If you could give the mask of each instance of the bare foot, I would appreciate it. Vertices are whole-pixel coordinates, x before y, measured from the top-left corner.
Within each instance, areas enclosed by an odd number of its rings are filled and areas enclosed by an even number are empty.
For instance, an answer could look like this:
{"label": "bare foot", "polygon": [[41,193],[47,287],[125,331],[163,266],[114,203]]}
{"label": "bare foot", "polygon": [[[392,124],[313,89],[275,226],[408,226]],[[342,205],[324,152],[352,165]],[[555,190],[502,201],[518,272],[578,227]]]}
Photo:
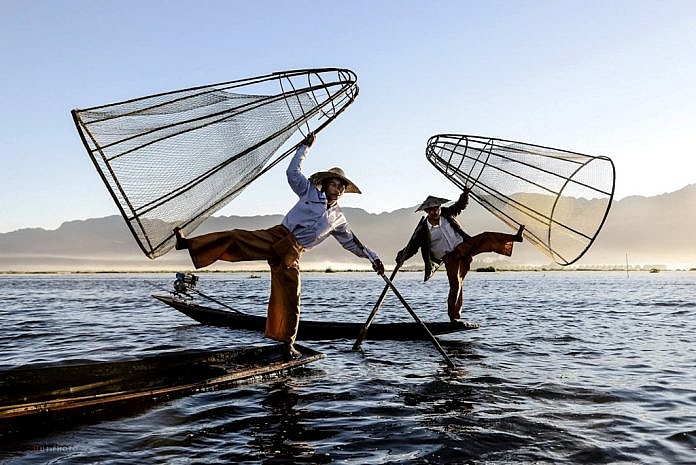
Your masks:
{"label": "bare foot", "polygon": [[283,349],[283,356],[286,361],[288,361],[300,358],[302,354],[294,348],[293,344],[284,344]]}
{"label": "bare foot", "polygon": [[179,227],[175,227],[173,231],[176,238],[176,242],[175,247],[176,250],[181,250],[188,249],[188,246],[186,238],[182,235],[181,230]]}
{"label": "bare foot", "polygon": [[523,242],[523,235],[522,235],[525,228],[525,225],[520,225],[518,230],[515,236],[515,239],[513,239],[517,242]]}

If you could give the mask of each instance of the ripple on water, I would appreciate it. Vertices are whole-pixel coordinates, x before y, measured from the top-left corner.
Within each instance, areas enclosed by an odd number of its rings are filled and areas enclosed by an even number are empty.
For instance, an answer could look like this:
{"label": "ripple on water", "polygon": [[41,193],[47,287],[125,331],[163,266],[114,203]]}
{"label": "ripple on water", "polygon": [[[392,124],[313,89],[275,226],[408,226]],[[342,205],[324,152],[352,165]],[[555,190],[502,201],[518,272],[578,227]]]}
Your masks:
{"label": "ripple on water", "polygon": [[[471,273],[465,287],[465,318],[481,323],[481,328],[443,337],[441,344],[458,367],[450,371],[430,342],[365,341],[361,352],[352,352],[350,339],[306,343],[328,356],[288,377],[222,391],[201,393],[70,426],[55,425],[47,431],[9,439],[0,437],[0,460],[33,463],[83,463],[126,464],[157,463],[491,463],[623,463],[692,464],[696,442],[696,388],[693,383],[696,361],[692,347],[696,324],[693,294],[696,278],[693,273],[632,274],[629,279],[620,273]],[[161,275],[83,275],[75,276],[0,276],[6,292],[0,314],[7,330],[0,335],[1,365],[5,367],[38,362],[56,363],[70,359],[116,360],[184,349],[223,349],[267,344],[260,334],[199,325],[150,298],[158,283],[168,287],[172,279]],[[306,274],[303,278],[303,318],[364,322],[384,284],[371,273]],[[247,274],[209,273],[200,278],[203,291],[244,311],[263,315],[269,280],[248,278]],[[424,321],[445,319],[444,299],[447,283],[442,273],[425,285],[419,273],[402,273],[396,284]],[[401,305],[391,294],[385,301],[376,321],[411,321]]]}

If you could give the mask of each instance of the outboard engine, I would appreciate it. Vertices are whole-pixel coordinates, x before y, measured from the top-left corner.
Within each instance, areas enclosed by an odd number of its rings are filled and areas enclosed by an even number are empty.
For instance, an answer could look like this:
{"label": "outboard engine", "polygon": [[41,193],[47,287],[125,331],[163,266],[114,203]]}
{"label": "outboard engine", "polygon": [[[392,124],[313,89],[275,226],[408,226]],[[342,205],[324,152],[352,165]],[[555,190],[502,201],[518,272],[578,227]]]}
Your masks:
{"label": "outboard engine", "polygon": [[176,278],[173,284],[174,290],[176,294],[182,294],[190,297],[190,291],[196,290],[195,289],[198,281],[198,277],[192,273],[186,272],[176,272]]}

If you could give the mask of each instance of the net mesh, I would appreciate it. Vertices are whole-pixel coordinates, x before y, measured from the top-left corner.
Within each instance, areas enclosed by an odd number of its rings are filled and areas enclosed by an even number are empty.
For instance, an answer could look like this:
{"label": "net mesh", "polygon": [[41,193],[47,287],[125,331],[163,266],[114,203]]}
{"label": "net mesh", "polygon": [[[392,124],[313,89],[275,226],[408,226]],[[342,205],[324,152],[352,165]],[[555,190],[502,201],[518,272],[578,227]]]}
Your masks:
{"label": "net mesh", "polygon": [[469,135],[441,134],[430,138],[427,144],[426,157],[440,172],[461,189],[470,189],[470,197],[514,229],[525,224],[525,238],[560,265],[569,265],[579,260],[592,244],[606,219],[614,195],[615,169],[610,157],[593,156],[525,143]]}
{"label": "net mesh", "polygon": [[143,252],[150,258],[161,256],[174,246],[173,228],[178,226],[188,234],[213,213],[228,203],[249,184],[295,150],[302,138],[309,132],[318,132],[336,117],[356,98],[358,91],[356,74],[346,69],[327,68],[291,71],[170,92],[92,108],[72,110],[73,118],[87,151]]}

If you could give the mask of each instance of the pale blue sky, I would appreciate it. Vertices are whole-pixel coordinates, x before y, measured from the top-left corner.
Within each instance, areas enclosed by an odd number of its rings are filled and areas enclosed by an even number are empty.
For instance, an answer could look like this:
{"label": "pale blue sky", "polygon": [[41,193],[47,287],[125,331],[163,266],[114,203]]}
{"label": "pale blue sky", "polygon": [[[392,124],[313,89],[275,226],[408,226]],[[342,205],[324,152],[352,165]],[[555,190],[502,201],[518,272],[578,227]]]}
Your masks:
{"label": "pale blue sky", "polygon": [[[693,158],[696,144],[696,1],[279,1],[56,1],[0,0],[0,202],[0,233],[28,227],[56,228],[65,221],[111,215],[119,213],[86,154],[71,120],[70,111],[150,94],[296,68],[343,67],[356,71],[361,92],[356,102],[320,135],[306,164],[307,173],[339,164],[362,189],[363,196],[346,196],[341,203],[376,213],[414,205],[430,194],[454,198],[456,189],[424,159],[426,139],[436,133],[461,133],[504,138],[613,158],[617,169],[616,198],[632,195],[654,195],[677,190],[696,181]],[[279,166],[255,183],[218,214],[255,214],[284,213],[296,200],[284,181],[284,168]]]}

